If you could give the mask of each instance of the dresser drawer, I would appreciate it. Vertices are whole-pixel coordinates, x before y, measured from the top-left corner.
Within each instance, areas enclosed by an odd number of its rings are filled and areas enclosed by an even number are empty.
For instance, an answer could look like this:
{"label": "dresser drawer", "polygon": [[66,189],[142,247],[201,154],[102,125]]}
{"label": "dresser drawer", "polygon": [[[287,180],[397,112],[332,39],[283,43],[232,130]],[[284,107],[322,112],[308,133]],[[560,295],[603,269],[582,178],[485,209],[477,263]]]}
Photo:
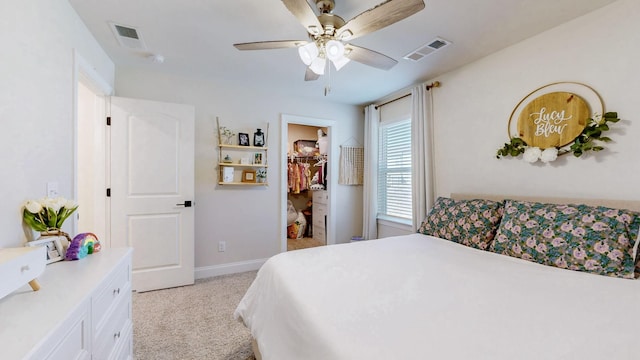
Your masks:
{"label": "dresser drawer", "polygon": [[314,214],[313,217],[313,223],[314,229],[317,227],[325,228],[325,215],[318,215]]}
{"label": "dresser drawer", "polygon": [[319,190],[317,191],[313,191],[313,206],[315,206],[318,204],[327,204],[328,200],[328,195],[327,191],[323,190]]}
{"label": "dresser drawer", "polygon": [[329,196],[326,190],[317,190],[313,192],[313,207],[317,204],[325,204],[328,202]]}
{"label": "dresser drawer", "polygon": [[124,266],[117,270],[109,279],[105,281],[105,286],[98,290],[96,295],[92,299],[92,314],[94,334],[100,332],[106,320],[105,316],[109,311],[111,307],[121,299],[125,297],[130,297],[130,291],[129,266]]}
{"label": "dresser drawer", "polygon": [[130,318],[131,310],[131,302],[128,298],[117,304],[113,312],[109,313],[102,329],[94,337],[93,360],[104,360],[109,359],[120,346],[121,342],[128,338],[127,334],[132,323]]}
{"label": "dresser drawer", "polygon": [[325,235],[325,231],[324,226],[321,227],[315,226],[313,228],[313,239],[316,241],[323,242],[323,244],[326,240]]}
{"label": "dresser drawer", "polygon": [[[61,360],[76,359],[74,360],[90,359],[89,328],[88,308],[86,303],[83,310],[78,317],[72,318],[73,324],[63,324],[63,327],[66,327],[66,332],[60,340],[56,339],[52,339],[52,341],[58,341],[53,350],[44,358],[47,360]],[[36,353],[31,359],[41,359],[42,357]],[[40,349],[45,352],[49,349],[47,344]]]}
{"label": "dresser drawer", "polygon": [[315,204],[314,202],[312,212],[313,210],[313,216],[322,217],[326,215],[327,213],[327,208],[325,204]]}
{"label": "dresser drawer", "polygon": [[109,360],[128,360],[132,359],[133,349],[133,345],[132,341],[133,333],[132,323],[129,322],[122,334],[121,338],[118,343],[115,347],[113,352],[109,358]]}

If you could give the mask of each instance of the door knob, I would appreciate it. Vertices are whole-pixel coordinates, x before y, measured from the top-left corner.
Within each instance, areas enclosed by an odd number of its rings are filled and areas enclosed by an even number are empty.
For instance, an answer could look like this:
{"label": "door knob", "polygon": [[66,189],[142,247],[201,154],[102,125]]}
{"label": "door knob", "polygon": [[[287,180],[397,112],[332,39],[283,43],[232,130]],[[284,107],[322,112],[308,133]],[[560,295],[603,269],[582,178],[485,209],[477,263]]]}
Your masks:
{"label": "door knob", "polygon": [[192,201],[185,201],[185,202],[180,204],[176,204],[176,206],[178,206],[191,207],[192,205]]}

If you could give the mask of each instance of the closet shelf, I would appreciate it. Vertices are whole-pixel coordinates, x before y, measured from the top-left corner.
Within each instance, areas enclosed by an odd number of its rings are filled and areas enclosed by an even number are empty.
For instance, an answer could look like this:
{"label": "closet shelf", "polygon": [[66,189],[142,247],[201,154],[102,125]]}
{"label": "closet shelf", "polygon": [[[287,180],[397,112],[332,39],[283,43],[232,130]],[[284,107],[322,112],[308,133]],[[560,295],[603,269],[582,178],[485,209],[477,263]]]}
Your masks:
{"label": "closet shelf", "polygon": [[226,149],[245,150],[254,150],[258,151],[263,150],[265,151],[269,149],[266,147],[249,146],[231,145],[219,144],[221,145],[218,145],[221,149],[226,148]]}
{"label": "closet shelf", "polygon": [[224,163],[218,163],[219,166],[241,167],[256,168],[268,168],[268,165],[264,164],[244,164],[230,163],[226,163],[222,162]]}
{"label": "closet shelf", "polygon": [[261,183],[255,182],[257,183],[245,182],[218,182],[219,185],[228,185],[247,186],[268,186],[268,183],[266,182]]}

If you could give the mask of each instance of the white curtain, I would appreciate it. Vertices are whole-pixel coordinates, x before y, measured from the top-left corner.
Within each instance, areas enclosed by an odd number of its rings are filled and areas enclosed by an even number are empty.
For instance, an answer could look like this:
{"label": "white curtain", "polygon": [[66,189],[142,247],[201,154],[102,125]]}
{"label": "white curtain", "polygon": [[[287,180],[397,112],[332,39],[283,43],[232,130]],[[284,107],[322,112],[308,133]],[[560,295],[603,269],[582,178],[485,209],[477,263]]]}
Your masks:
{"label": "white curtain", "polygon": [[412,171],[413,220],[413,228],[416,232],[434,202],[433,149],[433,130],[432,101],[431,92],[425,89],[425,84],[420,84],[412,89],[412,157],[413,164]]}
{"label": "white curtain", "polygon": [[378,132],[380,112],[373,103],[365,108],[365,125],[364,148],[364,175],[363,198],[363,238],[367,240],[377,238],[377,212],[378,206],[377,202],[378,160]]}

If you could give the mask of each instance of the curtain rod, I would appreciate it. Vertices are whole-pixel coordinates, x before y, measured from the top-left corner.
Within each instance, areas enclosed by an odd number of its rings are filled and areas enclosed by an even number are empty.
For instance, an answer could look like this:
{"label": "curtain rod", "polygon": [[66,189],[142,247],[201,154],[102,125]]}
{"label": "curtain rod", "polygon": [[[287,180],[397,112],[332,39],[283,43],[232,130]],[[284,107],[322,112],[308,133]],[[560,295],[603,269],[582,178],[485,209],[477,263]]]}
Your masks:
{"label": "curtain rod", "polygon": [[438,81],[436,81],[428,85],[426,85],[426,90],[428,91],[432,89],[432,88],[436,88],[440,87],[441,83]]}
{"label": "curtain rod", "polygon": [[[388,101],[381,104],[375,106],[376,111],[378,108],[406,97],[411,96],[411,93],[409,93],[404,95]],[[434,88],[440,87],[441,83],[438,81],[433,82],[433,83],[426,85],[426,90],[428,91]]]}
{"label": "curtain rod", "polygon": [[409,94],[406,94],[397,98],[393,99],[381,104],[377,105],[374,107],[376,110],[380,107],[396,101],[402,99],[406,97],[411,96],[411,93],[407,93]]}

